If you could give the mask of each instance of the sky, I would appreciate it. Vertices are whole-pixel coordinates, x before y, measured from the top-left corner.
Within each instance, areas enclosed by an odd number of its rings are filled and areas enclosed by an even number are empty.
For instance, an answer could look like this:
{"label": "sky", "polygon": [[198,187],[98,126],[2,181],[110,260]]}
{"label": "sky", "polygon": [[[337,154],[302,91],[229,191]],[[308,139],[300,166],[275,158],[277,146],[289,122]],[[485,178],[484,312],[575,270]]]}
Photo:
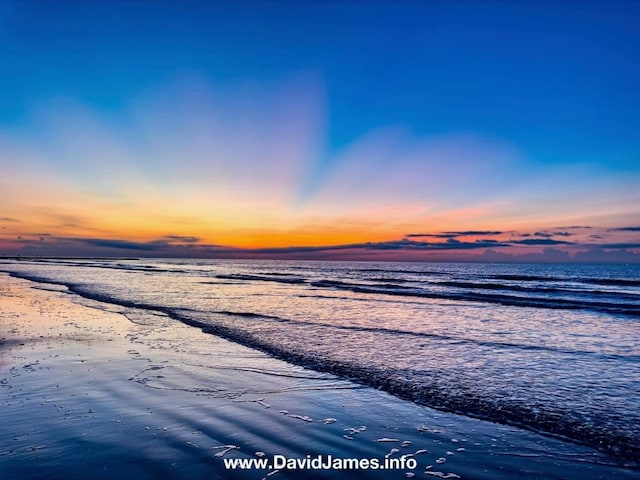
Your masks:
{"label": "sky", "polygon": [[631,1],[393,1],[261,1],[5,1],[0,3],[0,255],[267,258],[349,260],[640,263],[640,87],[640,3]]}

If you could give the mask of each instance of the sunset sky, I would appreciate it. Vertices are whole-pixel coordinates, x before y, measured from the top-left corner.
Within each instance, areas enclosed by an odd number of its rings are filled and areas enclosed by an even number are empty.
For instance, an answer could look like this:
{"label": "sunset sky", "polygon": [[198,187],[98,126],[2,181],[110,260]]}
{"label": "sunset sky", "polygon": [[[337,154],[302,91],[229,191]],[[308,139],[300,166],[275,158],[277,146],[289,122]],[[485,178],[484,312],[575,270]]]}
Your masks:
{"label": "sunset sky", "polygon": [[640,3],[628,1],[373,2],[45,1],[0,1],[0,255],[101,256],[163,256],[385,260],[640,262]]}

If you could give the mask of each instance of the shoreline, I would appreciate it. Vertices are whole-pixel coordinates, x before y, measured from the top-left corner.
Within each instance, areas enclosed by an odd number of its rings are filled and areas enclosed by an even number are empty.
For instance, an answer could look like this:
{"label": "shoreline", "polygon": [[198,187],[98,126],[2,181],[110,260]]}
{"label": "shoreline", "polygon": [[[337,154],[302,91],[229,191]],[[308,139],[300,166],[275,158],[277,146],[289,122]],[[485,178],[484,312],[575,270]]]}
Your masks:
{"label": "shoreline", "polygon": [[355,367],[348,362],[337,362],[293,348],[280,346],[235,326],[229,329],[224,321],[208,322],[190,315],[188,311],[119,299],[107,294],[95,295],[72,283],[23,273],[9,272],[10,276],[39,284],[60,287],[88,301],[117,308],[132,308],[151,313],[159,313],[185,325],[196,328],[206,334],[221,338],[286,362],[316,371],[339,376],[363,386],[387,392],[395,397],[443,412],[510,426],[562,441],[593,448],[623,461],[638,462],[638,444],[620,433],[600,432],[586,432],[579,423],[574,425],[570,411],[566,416],[569,420],[549,418],[534,422],[526,421],[539,416],[535,409],[527,408],[502,410],[499,415],[495,415],[496,409],[489,407],[493,414],[488,415],[486,401],[467,396],[451,396],[443,393],[438,386],[424,390],[417,390],[411,385],[389,378],[372,368],[365,366]]}
{"label": "shoreline", "polygon": [[[104,478],[119,474],[144,478],[264,478],[270,471],[225,471],[219,447],[234,446],[223,458],[255,458],[256,451],[302,459],[308,455],[332,455],[337,458],[381,458],[427,450],[414,458],[419,459],[417,470],[363,471],[365,478],[405,478],[408,472],[420,477],[455,475],[465,478],[508,478],[526,471],[529,478],[640,478],[640,471],[598,451],[519,429],[436,411],[340,378],[299,367],[172,320],[163,314],[91,301],[66,292],[62,286],[36,284],[0,274],[0,370],[2,401],[0,472],[7,478],[36,478],[46,469],[48,478],[88,478]],[[340,472],[282,471],[273,478],[344,478]],[[398,442],[377,442],[384,438]]]}

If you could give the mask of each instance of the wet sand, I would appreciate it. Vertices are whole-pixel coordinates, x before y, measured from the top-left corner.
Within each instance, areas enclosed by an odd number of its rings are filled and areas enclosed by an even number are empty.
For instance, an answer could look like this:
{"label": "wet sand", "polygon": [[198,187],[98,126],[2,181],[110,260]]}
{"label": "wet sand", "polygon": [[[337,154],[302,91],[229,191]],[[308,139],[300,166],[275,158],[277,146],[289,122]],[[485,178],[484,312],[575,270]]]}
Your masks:
{"label": "wet sand", "polygon": [[[271,358],[265,354],[209,335],[159,314],[98,303],[66,293],[66,288],[33,283],[0,275],[0,478],[22,479],[35,478],[203,478],[409,478],[454,478],[493,479],[497,478],[582,479],[640,478],[640,470],[624,461],[587,448],[518,429],[432,410],[327,374],[318,373]],[[403,454],[414,455],[418,467],[384,471],[296,470],[228,470],[223,463],[226,458],[261,458],[270,458],[277,454],[292,458],[321,455],[339,458],[397,458]]]}

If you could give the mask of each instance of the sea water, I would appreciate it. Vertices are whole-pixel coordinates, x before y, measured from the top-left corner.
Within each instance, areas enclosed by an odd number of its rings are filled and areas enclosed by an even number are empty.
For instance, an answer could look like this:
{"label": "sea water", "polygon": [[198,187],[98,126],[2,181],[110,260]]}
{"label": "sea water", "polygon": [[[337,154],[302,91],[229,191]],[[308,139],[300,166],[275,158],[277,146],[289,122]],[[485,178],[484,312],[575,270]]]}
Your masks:
{"label": "sea water", "polygon": [[313,369],[334,373],[427,406],[559,436],[628,458],[640,460],[640,266],[393,263],[154,259],[134,260],[46,260],[0,261],[0,269],[27,279],[66,285],[72,292],[99,301],[162,312],[173,319]]}

